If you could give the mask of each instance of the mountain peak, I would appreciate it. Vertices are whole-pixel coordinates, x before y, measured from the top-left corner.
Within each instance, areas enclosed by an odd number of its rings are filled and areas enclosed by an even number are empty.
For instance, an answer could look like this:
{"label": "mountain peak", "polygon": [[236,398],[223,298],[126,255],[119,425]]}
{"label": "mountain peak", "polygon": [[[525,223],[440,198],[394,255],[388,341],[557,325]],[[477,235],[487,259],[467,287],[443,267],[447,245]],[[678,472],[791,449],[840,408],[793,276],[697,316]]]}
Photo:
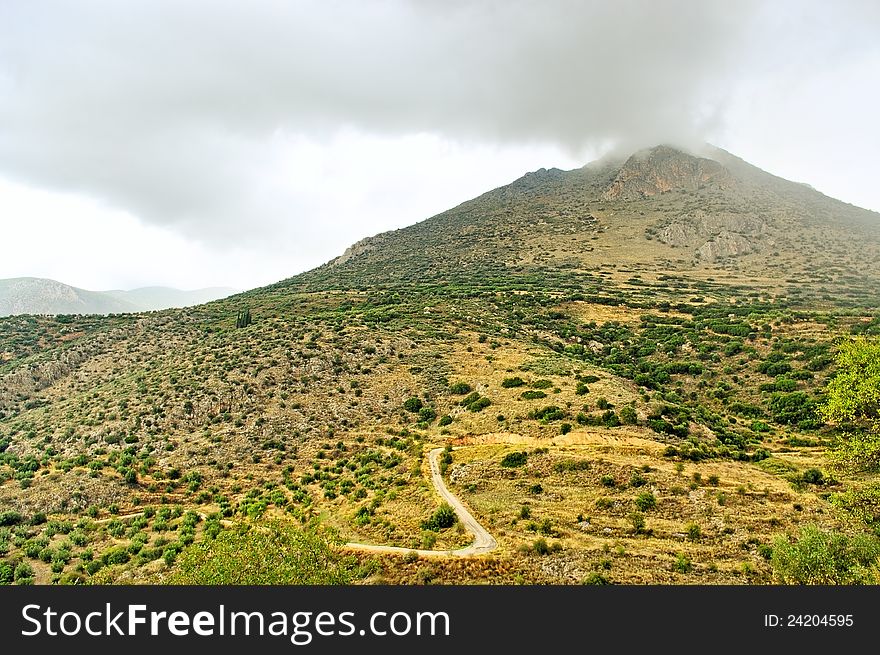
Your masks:
{"label": "mountain peak", "polygon": [[604,198],[610,200],[643,198],[674,190],[695,190],[703,186],[712,185],[722,188],[728,187],[733,182],[733,177],[723,165],[712,159],[698,156],[668,145],[660,145],[647,149],[641,150],[631,155],[622,166],[604,194]]}

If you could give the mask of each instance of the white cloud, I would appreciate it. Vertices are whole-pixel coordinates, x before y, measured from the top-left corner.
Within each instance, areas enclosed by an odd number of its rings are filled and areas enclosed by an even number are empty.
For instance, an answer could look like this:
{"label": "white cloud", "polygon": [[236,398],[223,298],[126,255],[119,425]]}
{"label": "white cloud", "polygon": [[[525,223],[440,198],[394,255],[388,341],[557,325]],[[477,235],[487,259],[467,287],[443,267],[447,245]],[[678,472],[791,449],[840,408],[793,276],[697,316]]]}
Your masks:
{"label": "white cloud", "polygon": [[[873,179],[873,155],[879,145],[876,118],[880,15],[874,2],[626,1],[612,3],[536,0],[365,3],[352,0],[251,3],[87,0],[73,3],[49,1],[0,5],[0,175],[5,180],[0,202],[0,226],[20,247],[2,263],[0,275],[51,275],[66,282],[108,286],[159,283],[181,286],[266,284],[324,262],[361,237],[415,222],[542,166],[574,167],[590,159],[601,145],[621,141],[632,147],[665,141],[709,139],[768,170],[809,183],[842,199],[880,210],[880,193]],[[35,197],[37,188],[53,192],[51,209]],[[138,243],[165,258],[138,255]],[[59,225],[59,214],[76,229]]]}

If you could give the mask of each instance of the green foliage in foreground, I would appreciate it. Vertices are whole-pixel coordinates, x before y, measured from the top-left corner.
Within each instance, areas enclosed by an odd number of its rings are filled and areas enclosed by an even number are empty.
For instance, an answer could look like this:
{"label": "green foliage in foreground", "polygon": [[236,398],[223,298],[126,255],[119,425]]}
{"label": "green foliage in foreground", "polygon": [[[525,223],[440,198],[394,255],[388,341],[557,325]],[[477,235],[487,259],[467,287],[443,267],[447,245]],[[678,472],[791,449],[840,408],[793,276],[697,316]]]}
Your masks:
{"label": "green foliage in foreground", "polygon": [[840,422],[857,420],[861,418],[874,419],[880,417],[880,340],[860,337],[841,343],[837,357],[838,373],[828,384],[826,401],[820,411],[827,420]]}
{"label": "green foliage in foreground", "polygon": [[348,584],[353,576],[345,560],[333,551],[325,539],[314,531],[297,527],[279,520],[257,525],[240,524],[236,528],[221,531],[215,539],[193,544],[180,553],[174,570],[167,581],[171,584],[208,585],[304,584],[309,585]]}
{"label": "green foliage in foreground", "polygon": [[853,472],[880,472],[880,340],[859,337],[841,344],[837,357],[838,373],[829,383],[826,390],[826,401],[819,410],[826,420],[846,424],[861,422],[866,424],[846,433],[832,455],[832,462],[839,470]]}
{"label": "green foliage in foreground", "polygon": [[870,535],[849,536],[844,534],[824,531],[813,525],[809,525],[802,528],[799,538],[794,542],[783,536],[778,537],[774,545],[771,561],[776,578],[783,584],[824,585],[855,584],[876,584],[880,579],[877,560],[880,555],[880,540]]}

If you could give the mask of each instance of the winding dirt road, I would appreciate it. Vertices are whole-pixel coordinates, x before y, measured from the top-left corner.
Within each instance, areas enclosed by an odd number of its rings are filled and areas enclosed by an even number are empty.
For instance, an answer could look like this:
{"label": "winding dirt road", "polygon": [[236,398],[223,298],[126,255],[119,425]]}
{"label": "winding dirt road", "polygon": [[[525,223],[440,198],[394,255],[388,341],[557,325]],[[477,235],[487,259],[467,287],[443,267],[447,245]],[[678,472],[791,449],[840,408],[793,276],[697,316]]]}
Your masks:
{"label": "winding dirt road", "polygon": [[415,553],[420,556],[429,557],[447,556],[460,557],[471,557],[489,552],[497,547],[497,542],[492,536],[471,514],[456,496],[449,491],[445,484],[440,471],[439,456],[444,448],[436,448],[429,451],[428,458],[431,474],[431,480],[437,492],[455,511],[459,520],[468,531],[474,535],[474,541],[469,545],[455,550],[435,550],[417,549],[351,542],[344,544],[346,548],[357,550],[380,553],[393,553],[406,554]]}

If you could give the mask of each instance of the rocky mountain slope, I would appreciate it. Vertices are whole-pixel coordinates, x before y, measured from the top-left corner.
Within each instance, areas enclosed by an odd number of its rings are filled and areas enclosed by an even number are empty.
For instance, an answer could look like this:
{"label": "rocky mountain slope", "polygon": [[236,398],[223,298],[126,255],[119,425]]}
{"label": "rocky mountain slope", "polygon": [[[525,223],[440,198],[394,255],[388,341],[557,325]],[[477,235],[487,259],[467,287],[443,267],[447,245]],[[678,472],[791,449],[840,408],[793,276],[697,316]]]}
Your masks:
{"label": "rocky mountain slope", "polygon": [[506,276],[530,269],[569,267],[591,270],[614,267],[655,274],[687,272],[689,276],[799,282],[819,288],[825,285],[871,287],[880,279],[880,215],[833,199],[803,185],[775,177],[722,150],[707,145],[699,155],[668,146],[659,146],[624,157],[611,156],[571,171],[541,169],[418,224],[362,240],[330,263],[291,282],[339,288],[369,282],[384,284],[428,279],[445,280],[489,267]]}

